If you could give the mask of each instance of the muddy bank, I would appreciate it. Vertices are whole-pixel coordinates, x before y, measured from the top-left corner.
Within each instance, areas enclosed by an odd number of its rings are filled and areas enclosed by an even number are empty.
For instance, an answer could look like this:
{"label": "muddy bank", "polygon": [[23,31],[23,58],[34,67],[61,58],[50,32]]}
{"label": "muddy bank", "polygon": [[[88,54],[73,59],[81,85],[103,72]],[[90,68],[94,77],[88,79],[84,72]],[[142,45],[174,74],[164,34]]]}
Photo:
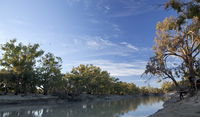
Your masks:
{"label": "muddy bank", "polygon": [[136,96],[124,95],[123,96],[117,95],[98,95],[82,94],[78,96],[72,98],[70,97],[61,98],[58,96],[54,96],[48,95],[46,96],[42,95],[38,95],[32,94],[34,95],[29,94],[31,95],[1,95],[0,98],[0,104],[1,106],[6,105],[33,105],[41,105],[46,104],[44,105],[61,104],[72,103],[76,102],[87,101],[91,101],[96,100],[94,101],[99,101],[103,100],[103,101],[107,100],[111,101],[113,100],[117,100],[127,98],[137,97]]}
{"label": "muddy bank", "polygon": [[200,117],[200,92],[198,92],[198,94],[196,96],[192,97],[187,97],[183,100],[180,101],[178,95],[172,95],[172,97],[163,104],[164,108],[158,111],[154,114],[148,117]]}

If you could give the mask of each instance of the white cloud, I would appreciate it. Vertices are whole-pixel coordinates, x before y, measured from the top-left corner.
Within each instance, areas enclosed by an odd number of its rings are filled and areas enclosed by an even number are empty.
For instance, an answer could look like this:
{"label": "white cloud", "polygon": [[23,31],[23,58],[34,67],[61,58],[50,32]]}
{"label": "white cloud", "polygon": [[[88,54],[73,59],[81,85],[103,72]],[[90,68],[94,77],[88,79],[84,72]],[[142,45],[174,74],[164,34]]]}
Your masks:
{"label": "white cloud", "polygon": [[123,42],[119,43],[126,46],[126,47],[134,50],[137,51],[139,50],[137,47],[132,45],[132,44],[125,42]]}
{"label": "white cloud", "polygon": [[94,37],[89,37],[85,38],[86,45],[90,48],[100,49],[109,48],[107,47],[115,46],[115,44],[108,40],[103,39],[102,37],[96,36]]}
{"label": "white cloud", "polygon": [[94,57],[95,56],[115,55],[120,56],[128,56],[135,52],[137,52],[139,49],[135,46],[129,43],[125,42],[118,43],[111,41],[99,36],[78,36],[73,38],[73,42],[69,44],[71,45],[74,44],[74,47],[78,47],[80,51],[86,50],[85,51],[91,52],[93,53],[88,56]]}
{"label": "white cloud", "polygon": [[127,47],[133,49],[133,50],[137,50],[139,49],[134,46],[130,44],[128,44]]}
{"label": "white cloud", "polygon": [[126,76],[141,75],[144,71],[144,70],[146,63],[145,61],[138,61],[127,63],[120,63],[107,60],[91,60],[89,61],[78,61],[73,64],[74,65],[78,66],[80,64],[92,64],[101,68],[104,70],[106,70],[110,73],[111,73],[112,76],[118,76],[116,77]]}
{"label": "white cloud", "polygon": [[86,42],[88,46],[95,47],[95,48],[101,46],[95,41],[89,41],[87,42]]}

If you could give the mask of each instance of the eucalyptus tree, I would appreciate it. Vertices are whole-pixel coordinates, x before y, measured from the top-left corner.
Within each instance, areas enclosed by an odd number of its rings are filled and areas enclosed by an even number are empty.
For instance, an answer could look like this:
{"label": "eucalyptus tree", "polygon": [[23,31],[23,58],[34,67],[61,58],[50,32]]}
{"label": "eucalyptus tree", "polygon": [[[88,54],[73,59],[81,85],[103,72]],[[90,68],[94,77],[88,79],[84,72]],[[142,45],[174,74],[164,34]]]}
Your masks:
{"label": "eucalyptus tree", "polygon": [[[166,19],[162,22],[157,23],[156,30],[155,44],[153,48],[155,54],[154,57],[151,57],[146,67],[145,74],[149,73],[163,78],[169,78],[174,82],[176,86],[180,89],[180,87],[176,81],[177,76],[178,77],[183,77],[187,78],[190,82],[191,86],[194,87],[194,82],[197,75],[195,65],[199,57],[200,49],[200,36],[199,32],[200,24],[196,16],[190,24],[182,24],[182,28],[180,30],[179,28],[180,24],[177,24],[177,19],[172,17],[168,17],[170,18],[164,18]],[[170,57],[174,57],[178,59],[177,62],[181,62],[179,66],[175,68],[171,68],[167,67],[168,65],[167,61]]]}
{"label": "eucalyptus tree", "polygon": [[90,93],[94,92],[94,88],[95,90],[98,86],[98,85],[95,78],[98,75],[95,73],[100,72],[100,68],[96,67],[92,65],[84,65],[82,64],[77,67],[74,67],[70,73],[68,73],[67,77],[70,83],[73,88],[74,93],[79,94],[84,92],[89,93]]}
{"label": "eucalyptus tree", "polygon": [[44,95],[47,95],[49,91],[55,91],[57,87],[58,89],[60,85],[59,83],[62,82],[62,76],[61,71],[62,67],[61,62],[62,64],[62,59],[59,57],[54,56],[52,53],[48,53],[44,55],[41,59],[40,61],[39,59],[39,67],[37,69],[37,76],[39,83],[39,88],[40,86],[43,90]]}
{"label": "eucalyptus tree", "polygon": [[[180,77],[188,79],[190,83],[191,87],[194,87],[196,77],[199,75],[197,73],[198,71],[196,66],[199,58],[200,48],[200,1],[198,0],[169,0],[165,5],[166,10],[167,9],[172,9],[176,11],[178,15],[176,18],[172,17],[165,18],[163,22],[158,22],[156,26],[156,31],[155,44],[153,48],[155,54],[154,57],[151,57],[146,67],[146,69],[145,73],[155,75],[164,78],[170,78],[179,89],[180,89],[180,87],[176,80],[177,77]],[[176,68],[169,68],[169,63],[167,63],[168,59],[173,57],[177,58],[180,63]]]}
{"label": "eucalyptus tree", "polygon": [[154,51],[155,54],[160,63],[165,63],[166,60],[170,57],[177,57],[181,62],[182,60],[182,65],[184,65],[187,72],[187,75],[190,82],[191,86],[194,86],[194,80],[196,76],[195,66],[194,65],[199,57],[200,49],[200,35],[199,31],[200,27],[200,22],[199,22],[197,17],[194,17],[191,23],[182,25],[182,27],[180,30],[176,19],[172,17],[168,17],[170,18],[166,18],[163,22],[159,22],[156,27],[157,31],[156,32],[157,36],[155,38],[155,46],[153,47]]}
{"label": "eucalyptus tree", "polygon": [[68,79],[70,85],[71,85],[69,88],[71,87],[71,90],[73,90],[73,92],[78,94],[83,93],[98,94],[107,94],[111,93],[113,87],[114,79],[114,78],[110,76],[110,74],[106,71],[101,70],[100,68],[92,65],[82,65],[82,64],[77,67],[74,67],[71,72],[66,74],[65,77],[67,79]]}
{"label": "eucalyptus tree", "polygon": [[13,76],[11,81],[13,82],[15,88],[15,93],[18,94],[19,92],[23,92],[26,93],[29,85],[34,77],[34,67],[36,63],[36,58],[40,57],[43,53],[43,50],[39,50],[39,44],[35,44],[31,45],[32,44],[24,45],[21,43],[17,43],[16,39],[14,39],[0,46],[3,53],[0,61],[0,65],[4,68],[9,72],[13,74],[15,75]]}
{"label": "eucalyptus tree", "polygon": [[[180,26],[183,24],[189,22],[186,20],[190,19],[194,19],[192,18],[197,17],[199,22],[200,20],[200,0],[169,0],[169,1],[165,3],[165,8],[168,9],[172,9],[176,11],[178,15],[177,20],[177,24]],[[178,27],[180,28],[182,27]]]}

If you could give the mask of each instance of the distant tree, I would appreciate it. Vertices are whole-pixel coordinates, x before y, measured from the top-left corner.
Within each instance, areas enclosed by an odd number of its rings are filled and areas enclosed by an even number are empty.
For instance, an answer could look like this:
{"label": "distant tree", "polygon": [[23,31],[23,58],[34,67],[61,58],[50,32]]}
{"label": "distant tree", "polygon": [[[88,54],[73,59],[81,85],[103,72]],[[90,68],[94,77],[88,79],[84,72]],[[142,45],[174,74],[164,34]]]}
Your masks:
{"label": "distant tree", "polygon": [[161,86],[161,89],[164,90],[162,91],[166,93],[171,91],[175,91],[175,87],[173,83],[168,81],[164,82]]}
{"label": "distant tree", "polygon": [[62,69],[61,67],[62,59],[59,57],[54,56],[52,53],[48,53],[46,54],[45,54],[39,62],[40,65],[39,66],[37,69],[37,76],[39,83],[40,87],[43,89],[44,95],[47,95],[49,91],[54,90],[60,86],[60,84],[59,84],[62,79],[61,69]]}
{"label": "distant tree", "polygon": [[65,76],[68,80],[71,85],[72,88],[75,93],[79,94],[85,92],[85,93],[98,94],[103,94],[110,93],[112,89],[112,84],[114,80],[109,74],[107,71],[103,71],[98,67],[91,65],[82,65],[82,64],[77,67],[73,68],[71,72],[65,75]]}
{"label": "distant tree", "polygon": [[14,75],[13,79],[11,80],[16,88],[14,88],[16,93],[17,94],[22,91],[22,92],[26,93],[29,85],[33,79],[34,73],[34,67],[36,62],[36,58],[40,57],[43,53],[43,50],[38,50],[39,46],[39,44],[35,44],[31,45],[32,44],[24,45],[21,43],[19,43],[17,44],[15,39],[11,40],[5,44],[1,45],[1,49],[3,53],[2,55],[2,59],[0,61],[0,65],[6,69],[6,70]]}

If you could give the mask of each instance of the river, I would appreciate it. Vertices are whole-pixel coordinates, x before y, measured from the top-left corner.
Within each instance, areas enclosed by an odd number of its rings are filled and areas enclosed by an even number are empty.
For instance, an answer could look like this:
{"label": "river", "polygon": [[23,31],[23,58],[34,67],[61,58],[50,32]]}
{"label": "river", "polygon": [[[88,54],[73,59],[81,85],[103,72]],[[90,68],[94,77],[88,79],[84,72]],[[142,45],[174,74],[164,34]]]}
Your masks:
{"label": "river", "polygon": [[136,98],[131,98],[118,100],[110,101],[109,100],[101,101],[83,102],[79,102],[71,103],[63,105],[64,104],[58,105],[41,105],[43,106],[35,105],[13,106],[9,106],[2,108],[0,106],[0,117],[145,117],[152,114],[157,111],[157,110],[162,108],[162,106],[164,99],[161,97],[134,97]]}

